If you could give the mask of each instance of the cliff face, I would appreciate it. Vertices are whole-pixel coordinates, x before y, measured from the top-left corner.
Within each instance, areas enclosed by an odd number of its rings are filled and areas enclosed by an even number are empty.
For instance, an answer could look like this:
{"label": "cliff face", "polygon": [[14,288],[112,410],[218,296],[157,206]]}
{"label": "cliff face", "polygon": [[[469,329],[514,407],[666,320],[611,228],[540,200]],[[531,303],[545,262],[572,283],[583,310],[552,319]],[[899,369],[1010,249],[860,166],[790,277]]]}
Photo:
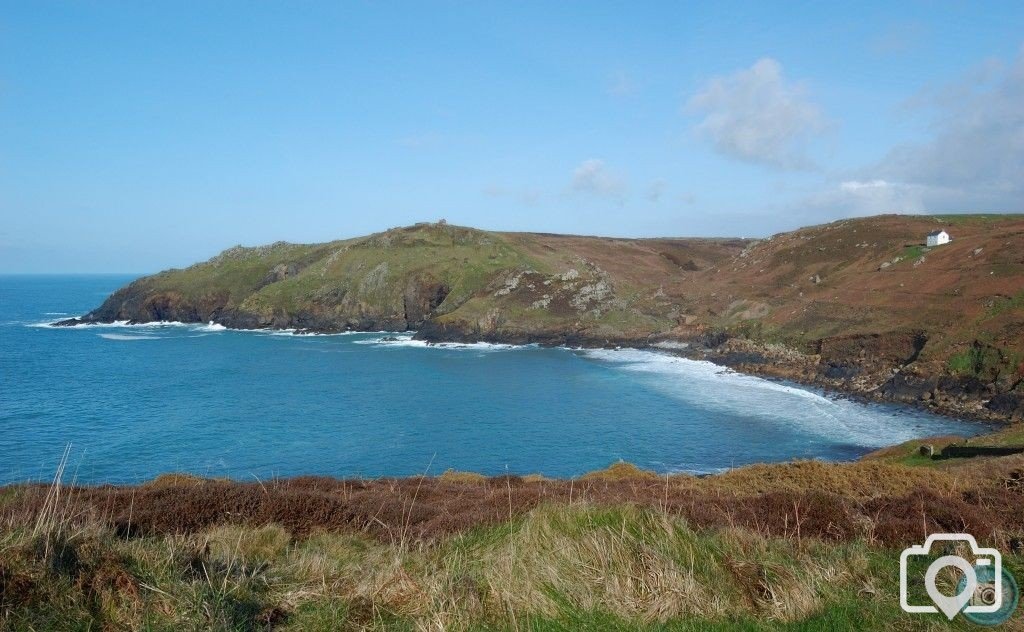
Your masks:
{"label": "cliff face", "polygon": [[[419,337],[431,340],[479,340],[545,344],[663,346],[756,373],[785,377],[885,398],[920,402],[944,410],[1005,418],[1024,416],[1024,216],[879,216],[805,228],[760,241],[691,239],[615,239],[522,233],[496,233],[439,224],[422,224],[355,239],[316,245],[278,244],[254,248],[233,248],[204,263],[139,279],[118,291],[82,320],[89,322],[170,320],[219,323],[238,328],[291,328],[323,331],[416,329]],[[951,244],[929,249],[923,246],[926,233],[941,227],[954,236]]]}

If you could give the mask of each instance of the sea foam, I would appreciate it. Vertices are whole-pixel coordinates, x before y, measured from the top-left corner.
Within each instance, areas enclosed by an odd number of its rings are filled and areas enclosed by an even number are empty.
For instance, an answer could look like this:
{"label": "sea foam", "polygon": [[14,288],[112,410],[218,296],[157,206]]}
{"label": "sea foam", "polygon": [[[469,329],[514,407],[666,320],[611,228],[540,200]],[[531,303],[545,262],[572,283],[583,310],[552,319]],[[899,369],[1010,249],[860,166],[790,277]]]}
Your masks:
{"label": "sea foam", "polygon": [[468,350],[477,351],[503,351],[530,348],[534,345],[517,345],[481,342],[468,343],[452,342],[432,342],[414,339],[411,335],[404,334],[352,341],[356,344],[370,345],[386,347],[403,347],[433,349]]}
{"label": "sea foam", "polygon": [[174,327],[195,327],[196,323],[185,323],[177,321],[154,321],[142,323],[132,323],[127,320],[120,320],[107,323],[97,323],[85,322],[72,325],[57,325],[52,321],[46,321],[27,324],[29,327],[61,329],[100,328],[151,328]]}
{"label": "sea foam", "polygon": [[748,416],[757,422],[800,428],[803,432],[836,442],[881,447],[920,437],[920,431],[912,425],[899,422],[898,417],[906,415],[906,411],[887,410],[882,407],[869,407],[843,397],[829,397],[813,390],[736,372],[706,361],[693,360],[655,351],[625,349],[611,350],[580,350],[581,355],[638,379],[645,385],[671,397],[702,407],[741,416]]}
{"label": "sea foam", "polygon": [[135,335],[131,335],[111,333],[101,333],[97,336],[108,340],[125,341],[150,340],[154,340],[161,339],[161,336],[145,335],[146,334]]}

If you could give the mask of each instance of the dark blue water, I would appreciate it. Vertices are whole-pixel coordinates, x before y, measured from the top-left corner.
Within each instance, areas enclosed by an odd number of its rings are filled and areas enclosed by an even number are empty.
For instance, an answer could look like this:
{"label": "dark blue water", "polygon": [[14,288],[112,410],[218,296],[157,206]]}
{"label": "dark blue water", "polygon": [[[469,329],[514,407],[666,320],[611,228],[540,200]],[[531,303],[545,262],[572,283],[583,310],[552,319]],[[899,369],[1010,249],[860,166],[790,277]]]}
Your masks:
{"label": "dark blue water", "polygon": [[317,473],[341,476],[407,475],[451,468],[494,474],[539,472],[553,476],[577,475],[623,459],[660,471],[708,472],[743,464],[800,458],[853,459],[878,447],[925,435],[978,432],[982,427],[904,408],[860,404],[777,383],[726,372],[714,366],[650,352],[463,346],[427,347],[410,340],[383,341],[384,334],[297,336],[279,332],[238,332],[202,325],[47,328],[38,324],[87,312],[132,276],[0,276],[0,482],[50,478],[67,442],[73,445],[68,471],[87,482],[131,482],[173,470],[244,479]]}

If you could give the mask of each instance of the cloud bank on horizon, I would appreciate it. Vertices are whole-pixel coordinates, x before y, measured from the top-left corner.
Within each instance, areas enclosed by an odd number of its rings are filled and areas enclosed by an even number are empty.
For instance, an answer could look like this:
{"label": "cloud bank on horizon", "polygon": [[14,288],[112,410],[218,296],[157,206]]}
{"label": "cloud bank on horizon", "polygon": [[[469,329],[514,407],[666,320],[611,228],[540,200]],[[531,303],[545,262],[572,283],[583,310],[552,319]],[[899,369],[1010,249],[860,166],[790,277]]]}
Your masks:
{"label": "cloud bank on horizon", "polygon": [[993,1],[984,13],[958,3],[902,6],[870,2],[853,7],[808,7],[797,15],[784,4],[756,3],[697,8],[666,3],[579,13],[568,7],[417,5],[400,11],[382,6],[309,5],[298,11],[227,3],[216,8],[186,10],[168,3],[123,7],[9,5],[0,15],[0,163],[0,271],[146,270],[185,265],[236,243],[327,240],[432,219],[496,229],[619,235],[761,235],[846,217],[881,213],[1024,212],[1024,5]]}
{"label": "cloud bank on horizon", "polygon": [[1019,211],[1024,209],[1024,52],[1023,48],[1018,56],[1007,63],[992,59],[955,81],[917,96],[906,106],[910,113],[931,118],[926,137],[919,141],[894,145],[879,162],[858,168],[851,179],[840,182],[838,187],[809,198],[807,203],[841,216],[873,214],[897,211],[910,213],[968,211]]}

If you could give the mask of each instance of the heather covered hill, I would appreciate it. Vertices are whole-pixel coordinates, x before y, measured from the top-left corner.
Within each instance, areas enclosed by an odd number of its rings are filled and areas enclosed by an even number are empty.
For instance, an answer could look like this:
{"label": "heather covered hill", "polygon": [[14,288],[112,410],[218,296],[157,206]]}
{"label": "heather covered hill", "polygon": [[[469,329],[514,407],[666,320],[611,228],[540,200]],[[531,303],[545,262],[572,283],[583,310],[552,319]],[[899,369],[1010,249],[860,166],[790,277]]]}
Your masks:
{"label": "heather covered hill", "polygon": [[[954,339],[975,334],[1004,344],[1019,338],[1024,294],[1024,216],[967,215],[963,216],[884,216],[846,220],[781,234],[753,244],[725,264],[707,272],[697,283],[689,282],[685,291],[703,307],[699,314],[707,323],[735,329],[747,321],[763,335],[788,340],[811,341],[838,335],[869,334],[915,328]],[[942,228],[954,236],[951,244],[930,248],[924,247],[926,233]],[[924,356],[947,349],[933,344]]]}

